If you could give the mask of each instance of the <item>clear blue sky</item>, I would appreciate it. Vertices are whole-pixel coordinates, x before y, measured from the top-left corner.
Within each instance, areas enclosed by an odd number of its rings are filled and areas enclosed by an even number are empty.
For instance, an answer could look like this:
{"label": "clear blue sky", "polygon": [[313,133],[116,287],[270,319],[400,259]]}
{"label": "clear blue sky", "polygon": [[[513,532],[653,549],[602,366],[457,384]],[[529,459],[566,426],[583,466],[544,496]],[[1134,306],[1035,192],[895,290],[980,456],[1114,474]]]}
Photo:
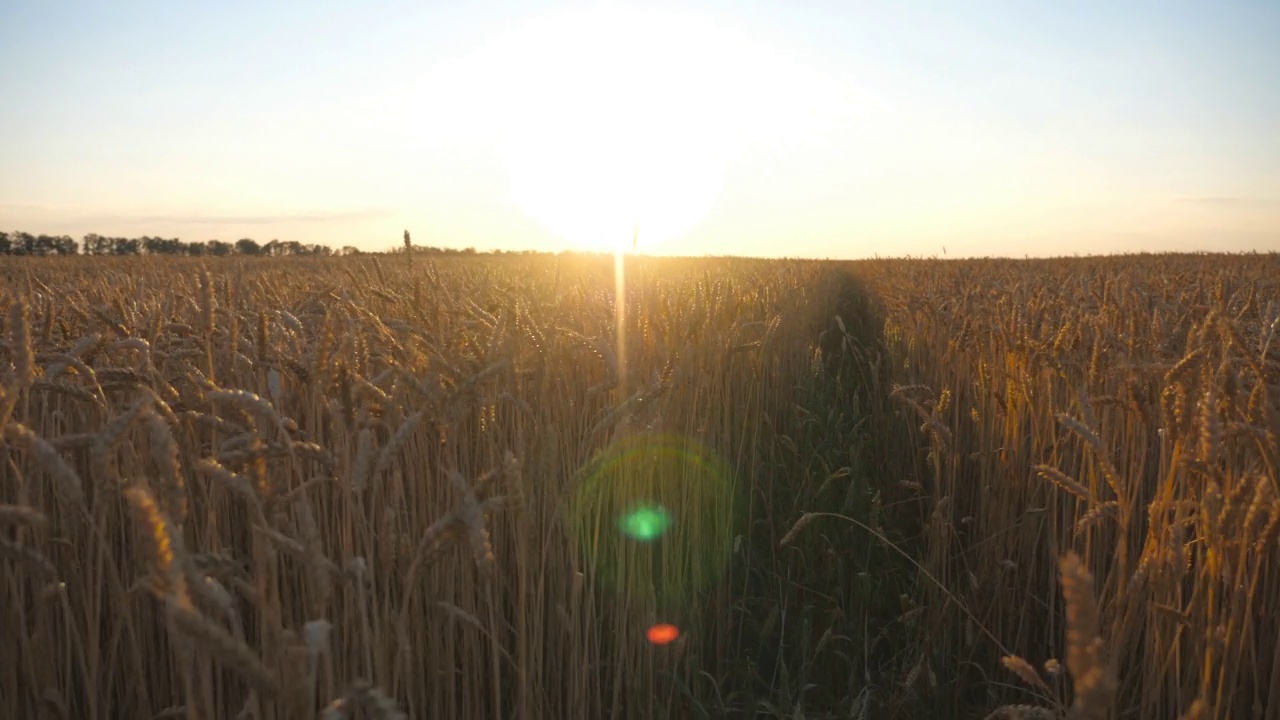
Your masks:
{"label": "clear blue sky", "polygon": [[651,3],[638,7],[595,3],[53,2],[3,1],[0,19],[0,228],[38,233],[178,236],[186,240],[276,239],[378,248],[393,247],[406,227],[420,244],[516,249],[608,247],[638,221],[654,252],[849,257],[872,255],[1042,255],[1149,250],[1280,250],[1280,2],[721,2]]}

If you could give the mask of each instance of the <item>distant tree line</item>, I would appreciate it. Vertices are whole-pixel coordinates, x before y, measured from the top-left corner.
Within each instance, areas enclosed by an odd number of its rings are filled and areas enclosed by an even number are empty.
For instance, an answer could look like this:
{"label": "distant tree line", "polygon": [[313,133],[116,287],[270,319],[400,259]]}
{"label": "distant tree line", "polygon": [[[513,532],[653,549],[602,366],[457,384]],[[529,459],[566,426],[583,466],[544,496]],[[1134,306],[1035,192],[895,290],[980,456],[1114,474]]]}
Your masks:
{"label": "distant tree line", "polygon": [[[191,256],[248,256],[271,257],[306,256],[346,256],[369,254],[352,246],[345,246],[337,250],[326,245],[274,240],[264,243],[248,238],[243,238],[233,243],[219,240],[185,242],[178,239],[147,236],[136,238],[112,237],[92,233],[84,236],[80,242],[69,236],[34,235],[26,232],[0,232],[0,256],[57,256],[66,255],[121,256],[156,255]],[[473,247],[457,249],[412,244],[411,249],[412,254],[433,255],[537,255],[542,253],[533,250],[513,251],[497,250],[482,252]]]}
{"label": "distant tree line", "polygon": [[473,247],[469,247],[458,249],[413,244],[408,246],[413,254],[434,255],[444,255],[448,256],[455,255],[469,256],[476,255],[519,256],[533,256],[545,254],[546,251],[528,250],[510,250],[496,249],[485,251],[479,251]]}
{"label": "distant tree line", "polygon": [[406,248],[410,249],[413,254],[438,255],[472,255],[477,254],[477,250],[473,247],[469,247],[464,249],[450,249],[431,246],[415,245],[406,244]]}
{"label": "distant tree line", "polygon": [[87,235],[79,242],[68,236],[35,235],[25,232],[0,232],[0,255],[33,256],[73,255],[80,254],[100,256],[161,255],[192,256],[320,256],[361,254],[355,247],[347,246],[338,251],[326,245],[274,240],[262,244],[250,238],[243,238],[233,243],[219,240],[211,240],[204,242],[184,242],[178,239],[146,236],[138,238],[111,237],[92,233]]}

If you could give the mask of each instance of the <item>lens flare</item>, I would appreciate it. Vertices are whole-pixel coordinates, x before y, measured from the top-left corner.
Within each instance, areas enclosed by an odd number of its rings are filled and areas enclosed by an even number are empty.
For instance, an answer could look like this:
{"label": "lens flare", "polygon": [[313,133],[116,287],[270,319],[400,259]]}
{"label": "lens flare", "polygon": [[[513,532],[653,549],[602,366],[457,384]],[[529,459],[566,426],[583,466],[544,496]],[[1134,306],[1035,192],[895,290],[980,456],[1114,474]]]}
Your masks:
{"label": "lens flare", "polygon": [[654,645],[667,645],[679,638],[680,634],[679,628],[672,624],[659,623],[652,626],[647,629],[646,635],[649,642]]}
{"label": "lens flare", "polygon": [[655,540],[665,533],[671,522],[670,514],[661,505],[643,505],[635,508],[621,517],[619,521],[619,527],[622,532],[636,540],[643,542],[649,542]]}
{"label": "lens flare", "polygon": [[642,433],[618,439],[584,467],[569,501],[569,518],[585,561],[608,593],[651,606],[660,614],[685,611],[698,604],[698,595],[723,577],[728,567],[732,542],[741,509],[726,463],[709,449],[683,436]]}

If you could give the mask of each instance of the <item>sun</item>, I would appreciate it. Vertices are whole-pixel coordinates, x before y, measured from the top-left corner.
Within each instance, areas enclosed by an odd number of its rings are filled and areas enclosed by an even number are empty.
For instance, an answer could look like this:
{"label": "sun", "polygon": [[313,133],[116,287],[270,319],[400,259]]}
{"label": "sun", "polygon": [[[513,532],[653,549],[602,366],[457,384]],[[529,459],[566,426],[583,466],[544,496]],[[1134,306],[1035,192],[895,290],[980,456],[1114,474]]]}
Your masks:
{"label": "sun", "polygon": [[746,109],[741,107],[744,46],[742,39],[711,21],[685,13],[606,4],[538,17],[493,36],[466,56],[436,69],[434,88],[450,113],[448,98],[463,100],[465,115],[484,130],[509,182],[509,199],[523,213],[578,249],[604,250],[631,246],[634,238],[643,249],[671,242],[688,233],[712,208],[720,194]]}
{"label": "sun", "polygon": [[515,81],[508,85],[519,114],[499,132],[496,150],[509,176],[511,199],[524,213],[579,248],[609,250],[630,246],[634,238],[645,248],[668,243],[689,232],[711,209],[721,190],[731,150],[733,120],[716,81],[723,82],[726,61],[732,60],[731,38],[713,26],[686,14],[604,5],[545,17],[520,27],[494,43]]}
{"label": "sun", "polygon": [[832,82],[764,38],[731,27],[724,19],[665,9],[604,3],[541,16],[510,27],[431,67],[418,88],[425,104],[416,129],[425,144],[438,146],[480,140],[502,168],[510,204],[574,248],[609,251],[632,248],[633,237],[641,250],[670,247],[690,234],[717,206],[735,161],[763,146],[769,154],[809,142],[836,127],[847,107],[846,84]]}

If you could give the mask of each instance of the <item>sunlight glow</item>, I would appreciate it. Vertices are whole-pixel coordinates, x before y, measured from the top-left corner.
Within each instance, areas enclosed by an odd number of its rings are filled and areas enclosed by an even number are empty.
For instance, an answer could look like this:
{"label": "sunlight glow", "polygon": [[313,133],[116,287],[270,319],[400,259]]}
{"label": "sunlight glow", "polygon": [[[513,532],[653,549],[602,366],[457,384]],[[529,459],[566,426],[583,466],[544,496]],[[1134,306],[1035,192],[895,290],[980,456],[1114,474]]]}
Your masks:
{"label": "sunlight glow", "polygon": [[657,246],[685,235],[711,210],[722,190],[729,165],[742,150],[762,141],[772,149],[799,146],[839,124],[842,94],[769,47],[707,19],[683,13],[609,4],[544,16],[497,35],[466,56],[434,68],[424,93],[446,112],[427,128],[441,138],[470,134],[485,138],[507,173],[512,201],[527,215],[578,248],[609,251],[632,250],[634,227],[640,228],[637,250]]}
{"label": "sunlight glow", "polygon": [[509,49],[525,61],[521,123],[505,132],[500,152],[510,175],[513,200],[529,215],[576,245],[610,251],[631,240],[631,228],[640,223],[646,243],[671,240],[688,231],[710,209],[721,189],[728,148],[716,128],[727,123],[704,95],[718,40],[706,29],[669,15],[603,7],[537,22],[516,35]]}

